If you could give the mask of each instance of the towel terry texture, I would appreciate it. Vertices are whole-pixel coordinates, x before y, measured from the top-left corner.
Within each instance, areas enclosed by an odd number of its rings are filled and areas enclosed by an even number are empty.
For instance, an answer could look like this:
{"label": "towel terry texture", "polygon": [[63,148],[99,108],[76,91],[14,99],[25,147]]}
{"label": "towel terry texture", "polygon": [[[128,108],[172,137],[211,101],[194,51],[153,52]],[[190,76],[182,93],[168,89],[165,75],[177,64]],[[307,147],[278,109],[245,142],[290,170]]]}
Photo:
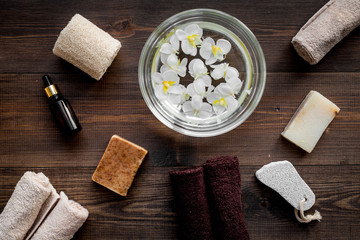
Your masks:
{"label": "towel terry texture", "polygon": [[314,15],[309,19],[292,40],[292,44],[300,56],[305,60],[311,64],[316,64],[339,42],[354,29],[360,25],[360,0],[331,0],[326,4]]}
{"label": "towel terry texture", "polygon": [[33,224],[43,204],[47,199],[51,192],[51,185],[48,178],[42,173],[26,172],[17,184],[13,193],[0,216],[0,240],[17,240],[24,239],[26,234]]}
{"label": "towel terry texture", "polygon": [[0,215],[0,240],[46,239],[57,240],[62,240],[71,239],[76,232],[82,225],[88,217],[88,211],[79,204],[68,199],[65,193],[61,192],[60,197],[55,188],[51,184],[48,178],[42,173],[35,173],[29,171],[25,173],[17,184],[13,193],[3,211]]}
{"label": "towel terry texture", "polygon": [[60,192],[60,200],[41,225],[35,233],[31,239],[34,240],[70,240],[73,236],[83,224],[87,218],[89,213],[86,209],[79,204],[73,201],[68,199],[64,192]]}
{"label": "towel terry texture", "polygon": [[212,239],[211,221],[208,203],[206,196],[203,167],[198,167],[197,168],[178,171],[169,171],[175,197],[175,202],[180,224],[182,227],[181,231],[182,239],[196,240],[199,239]]}
{"label": "towel terry texture", "polygon": [[205,180],[206,186],[209,192],[209,203],[211,208],[214,212],[214,216],[216,227],[221,239],[232,240],[230,239],[245,240],[249,239],[249,235],[244,220],[241,196],[241,181],[238,158],[236,157],[223,156],[223,157],[214,158],[209,160],[203,165],[204,169]]}
{"label": "towel terry texture", "polygon": [[48,214],[53,208],[56,204],[60,198],[59,194],[57,193],[55,188],[50,183],[49,186],[51,190],[51,192],[49,196],[43,204],[41,208],[35,221],[30,229],[27,234],[25,240],[27,240],[31,239],[31,238],[40,225],[47,216]]}
{"label": "towel terry texture", "polygon": [[[179,171],[170,171],[170,177],[173,187],[178,216],[183,229],[181,230],[187,235],[183,238],[190,239],[227,239],[246,240],[250,238],[244,221],[241,197],[241,181],[239,169],[239,165],[237,157],[229,157],[225,156],[208,160],[203,166],[198,168]],[[207,233],[212,233],[211,237]],[[199,234],[195,236],[192,234]]]}

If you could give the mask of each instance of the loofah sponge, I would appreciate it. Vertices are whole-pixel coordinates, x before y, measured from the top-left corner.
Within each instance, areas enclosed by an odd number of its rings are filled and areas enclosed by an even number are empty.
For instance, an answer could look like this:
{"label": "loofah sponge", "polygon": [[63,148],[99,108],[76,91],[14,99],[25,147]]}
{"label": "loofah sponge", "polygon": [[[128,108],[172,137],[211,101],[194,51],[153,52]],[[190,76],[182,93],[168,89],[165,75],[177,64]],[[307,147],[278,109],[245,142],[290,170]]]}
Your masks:
{"label": "loofah sponge", "polygon": [[79,14],[75,14],[69,23],[61,32],[57,40],[53,49],[53,53],[77,67],[95,79],[100,80],[103,75],[111,64],[121,47],[121,43],[102,30],[85,18]]}

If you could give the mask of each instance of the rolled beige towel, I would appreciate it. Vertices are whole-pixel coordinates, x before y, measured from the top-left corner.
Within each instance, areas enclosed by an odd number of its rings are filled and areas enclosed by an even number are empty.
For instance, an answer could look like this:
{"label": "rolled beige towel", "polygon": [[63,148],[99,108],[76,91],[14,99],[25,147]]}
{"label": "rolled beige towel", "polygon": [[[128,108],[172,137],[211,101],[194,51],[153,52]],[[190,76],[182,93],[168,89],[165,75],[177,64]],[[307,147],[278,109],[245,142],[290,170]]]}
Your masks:
{"label": "rolled beige towel", "polygon": [[360,25],[360,0],[331,0],[326,4],[314,15],[310,18],[307,22],[293,38],[292,41],[293,46],[301,57],[312,65],[317,63],[340,41],[353,30]]}
{"label": "rolled beige towel", "polygon": [[75,14],[69,23],[61,32],[57,40],[53,49],[53,53],[77,67],[95,79],[99,81],[116,56],[121,47],[121,43],[112,37],[107,33],[79,14]]}
{"label": "rolled beige towel", "polygon": [[51,192],[51,185],[48,178],[42,173],[26,172],[17,184],[13,193],[0,216],[0,240],[16,240],[23,239],[33,224],[43,204],[48,198]]}
{"label": "rolled beige towel", "polygon": [[73,236],[84,223],[88,216],[88,210],[83,207],[79,204],[73,201],[68,199],[64,192],[61,192],[59,201],[54,208],[35,233],[31,239],[34,240],[67,240],[72,238]]}
{"label": "rolled beige towel", "polygon": [[25,240],[29,240],[50,212],[56,204],[60,198],[59,194],[57,193],[55,188],[50,184],[50,186],[51,192],[49,196],[43,204],[39,212],[37,217],[32,226],[28,232],[26,236]]}

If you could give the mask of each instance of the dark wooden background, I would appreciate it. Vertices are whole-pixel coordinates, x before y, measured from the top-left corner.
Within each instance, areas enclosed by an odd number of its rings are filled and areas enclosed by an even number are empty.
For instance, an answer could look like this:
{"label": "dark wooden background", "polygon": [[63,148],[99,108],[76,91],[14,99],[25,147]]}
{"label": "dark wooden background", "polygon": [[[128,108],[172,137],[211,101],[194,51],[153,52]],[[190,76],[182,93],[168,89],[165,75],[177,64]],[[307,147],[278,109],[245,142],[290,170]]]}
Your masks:
{"label": "dark wooden background", "polygon": [[[360,28],[355,30],[341,42],[316,66],[310,66],[299,57],[293,49],[290,41],[300,28],[327,0],[255,0],[141,1],[137,0],[129,1],[8,1],[0,0],[0,211],[2,211],[16,184],[25,171],[44,171],[58,191],[65,191],[69,198],[76,200],[90,211],[89,218],[73,239],[176,239],[178,226],[169,182],[168,171],[202,164],[210,157],[222,155],[237,155],[240,160],[242,178],[243,200],[246,222],[252,239],[360,239]],[[197,138],[184,136],[169,129],[154,117],[143,100],[138,85],[137,67],[141,50],[150,33],[164,20],[180,11],[201,7],[222,10],[240,19],[254,32],[263,48],[267,64],[267,83],[263,97],[257,109],[245,123],[227,134],[210,138]],[[98,83],[76,68],[52,54],[52,49],[59,33],[75,13],[81,14],[122,42],[123,47],[103,78]],[[137,175],[128,197],[123,198],[90,180],[112,134],[117,134],[148,149],[149,153]],[[300,224],[295,220],[292,207],[277,194],[257,181],[254,174],[263,164],[284,159],[291,161],[318,198],[310,213],[317,209],[324,215],[321,223]],[[342,110],[326,131],[312,153],[307,154],[279,135],[309,90],[317,90],[339,106]],[[65,96],[69,99],[79,118],[84,129],[70,140],[62,137],[49,111],[41,79],[44,73],[50,74]]]}

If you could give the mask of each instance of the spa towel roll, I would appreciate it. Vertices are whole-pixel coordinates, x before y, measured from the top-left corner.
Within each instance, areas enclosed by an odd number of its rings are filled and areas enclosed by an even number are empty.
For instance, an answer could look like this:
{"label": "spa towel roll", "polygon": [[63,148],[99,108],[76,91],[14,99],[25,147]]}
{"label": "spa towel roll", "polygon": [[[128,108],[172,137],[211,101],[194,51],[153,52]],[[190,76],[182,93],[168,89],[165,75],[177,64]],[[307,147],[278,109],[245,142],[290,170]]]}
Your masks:
{"label": "spa towel roll", "polygon": [[27,240],[31,239],[31,238],[34,233],[38,228],[56,204],[60,198],[59,194],[57,193],[55,188],[50,184],[49,185],[50,190],[51,188],[51,192],[49,196],[43,204],[39,212],[37,217],[32,226],[29,230],[26,236],[25,240]]}
{"label": "spa towel roll", "polygon": [[182,239],[196,240],[200,239],[204,240],[209,239],[213,239],[211,225],[211,220],[207,198],[205,188],[204,175],[202,166],[197,168],[178,171],[171,171],[169,172],[175,198],[175,204],[181,228],[181,235]]}
{"label": "spa towel roll", "polygon": [[111,64],[121,47],[121,43],[112,37],[107,33],[79,14],[75,14],[69,23],[61,32],[57,40],[53,49],[53,53],[59,57],[60,57],[77,67],[95,79],[100,80],[103,75]]}
{"label": "spa towel roll", "polygon": [[203,166],[206,186],[209,192],[209,203],[210,207],[213,211],[212,219],[214,219],[217,232],[221,239],[232,240],[249,240],[249,235],[245,223],[243,215],[243,211],[241,197],[241,179],[239,169],[238,157],[233,157],[224,156],[208,160]]}
{"label": "spa towel roll", "polygon": [[34,240],[70,240],[73,236],[83,224],[87,218],[89,213],[88,210],[83,207],[79,204],[73,201],[68,199],[64,192],[61,192],[59,201],[35,233],[31,239]]}
{"label": "spa towel roll", "polygon": [[353,30],[360,25],[360,0],[331,0],[326,4],[314,15],[309,19],[292,40],[292,44],[300,56],[305,60],[311,64],[316,64],[340,41]]}
{"label": "spa towel roll", "polygon": [[42,173],[26,172],[17,184],[13,193],[0,216],[0,240],[18,240],[23,239],[37,217],[40,210],[43,204],[49,196],[51,192],[51,185],[48,178]]}

